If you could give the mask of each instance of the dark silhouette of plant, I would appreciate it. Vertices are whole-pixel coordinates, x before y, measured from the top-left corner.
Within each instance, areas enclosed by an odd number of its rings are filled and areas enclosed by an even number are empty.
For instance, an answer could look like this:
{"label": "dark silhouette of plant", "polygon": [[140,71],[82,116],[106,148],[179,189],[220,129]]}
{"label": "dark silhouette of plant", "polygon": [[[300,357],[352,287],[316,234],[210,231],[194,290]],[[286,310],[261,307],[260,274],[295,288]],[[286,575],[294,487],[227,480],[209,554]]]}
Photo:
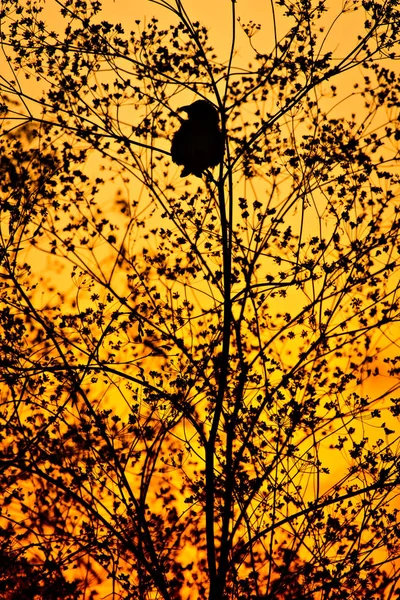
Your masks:
{"label": "dark silhouette of plant", "polygon": [[[48,4],[3,0],[0,12],[1,68],[0,377],[1,593],[3,598],[158,598],[360,600],[397,597],[399,542],[398,356],[399,194],[399,76],[395,69],[399,38],[398,0],[346,2],[340,11],[324,2],[273,1],[268,9],[275,37],[266,53],[258,49],[263,29],[240,19],[241,6],[232,0],[232,36],[228,59],[219,62],[203,25],[193,21],[181,0],[148,3],[170,17],[172,25],[162,28],[155,17],[145,24],[138,20],[131,31],[105,18],[100,2],[54,0],[60,17],[52,25],[47,16]],[[218,109],[225,154],[196,165],[179,157],[186,179],[171,161],[171,143],[181,124],[177,110],[201,99]],[[350,16],[359,18],[358,30],[348,29],[345,50],[336,50],[335,25]],[[246,68],[239,64],[238,39],[253,56]],[[205,170],[219,164],[212,177]]]}

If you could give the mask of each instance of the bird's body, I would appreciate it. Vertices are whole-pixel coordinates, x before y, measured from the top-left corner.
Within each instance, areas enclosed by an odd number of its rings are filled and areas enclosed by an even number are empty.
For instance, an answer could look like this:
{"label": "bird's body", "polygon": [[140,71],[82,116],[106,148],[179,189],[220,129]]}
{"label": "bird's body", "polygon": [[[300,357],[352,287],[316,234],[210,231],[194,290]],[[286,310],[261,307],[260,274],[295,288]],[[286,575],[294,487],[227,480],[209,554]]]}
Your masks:
{"label": "bird's body", "polygon": [[175,134],[172,141],[171,151],[172,159],[176,164],[185,166],[181,175],[182,177],[193,174],[200,178],[204,170],[217,165],[223,160],[224,146],[224,142],[222,134],[219,128],[219,119],[217,110],[208,101],[200,100],[192,104],[179,109],[187,112],[189,118],[183,122],[180,128]]}

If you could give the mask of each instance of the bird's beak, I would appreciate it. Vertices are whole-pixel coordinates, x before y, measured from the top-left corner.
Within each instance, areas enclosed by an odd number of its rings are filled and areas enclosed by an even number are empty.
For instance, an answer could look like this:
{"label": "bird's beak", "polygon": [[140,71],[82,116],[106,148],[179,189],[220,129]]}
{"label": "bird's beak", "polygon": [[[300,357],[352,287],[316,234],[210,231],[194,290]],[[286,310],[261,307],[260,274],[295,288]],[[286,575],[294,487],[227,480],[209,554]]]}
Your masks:
{"label": "bird's beak", "polygon": [[182,112],[186,112],[187,116],[189,116],[189,110],[188,112],[189,106],[184,106],[182,107],[177,108],[177,116],[181,123],[185,122],[185,118],[179,114]]}

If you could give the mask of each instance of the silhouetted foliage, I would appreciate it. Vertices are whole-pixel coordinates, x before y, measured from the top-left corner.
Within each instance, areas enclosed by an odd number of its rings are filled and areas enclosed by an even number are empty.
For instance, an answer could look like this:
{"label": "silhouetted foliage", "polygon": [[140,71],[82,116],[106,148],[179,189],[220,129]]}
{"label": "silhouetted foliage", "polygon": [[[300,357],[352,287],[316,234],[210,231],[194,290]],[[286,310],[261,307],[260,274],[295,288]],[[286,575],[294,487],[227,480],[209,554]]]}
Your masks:
{"label": "silhouetted foliage", "polygon": [[[164,28],[156,18],[126,26],[111,20],[120,3],[3,0],[1,7],[0,270],[0,565],[0,596],[6,598],[67,598],[255,600],[373,600],[399,597],[399,360],[398,349],[400,240],[399,131],[400,81],[397,66],[400,14],[397,0],[334,3],[284,0],[270,3],[268,35],[258,23],[243,23],[241,4],[231,0],[230,47],[220,62],[210,43],[206,26],[192,20],[181,0],[148,2],[172,21]],[[334,28],[344,22],[346,42],[338,45]],[[183,105],[189,119],[178,116]]]}

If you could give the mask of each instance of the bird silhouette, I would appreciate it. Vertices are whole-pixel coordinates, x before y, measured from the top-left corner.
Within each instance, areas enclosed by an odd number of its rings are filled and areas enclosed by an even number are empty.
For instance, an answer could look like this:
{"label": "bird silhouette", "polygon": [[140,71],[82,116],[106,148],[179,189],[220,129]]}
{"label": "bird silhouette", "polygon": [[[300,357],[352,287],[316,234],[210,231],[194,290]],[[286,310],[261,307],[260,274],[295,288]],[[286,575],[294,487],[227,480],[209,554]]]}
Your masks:
{"label": "bird silhouette", "polygon": [[172,159],[176,164],[184,166],[180,177],[184,177],[190,174],[200,177],[207,168],[215,166],[223,160],[224,148],[224,143],[223,136],[219,127],[219,117],[218,112],[210,102],[203,100],[198,100],[190,105],[181,107],[179,110],[187,112],[188,119],[183,121],[180,128],[175,134],[172,140],[171,151]]}

